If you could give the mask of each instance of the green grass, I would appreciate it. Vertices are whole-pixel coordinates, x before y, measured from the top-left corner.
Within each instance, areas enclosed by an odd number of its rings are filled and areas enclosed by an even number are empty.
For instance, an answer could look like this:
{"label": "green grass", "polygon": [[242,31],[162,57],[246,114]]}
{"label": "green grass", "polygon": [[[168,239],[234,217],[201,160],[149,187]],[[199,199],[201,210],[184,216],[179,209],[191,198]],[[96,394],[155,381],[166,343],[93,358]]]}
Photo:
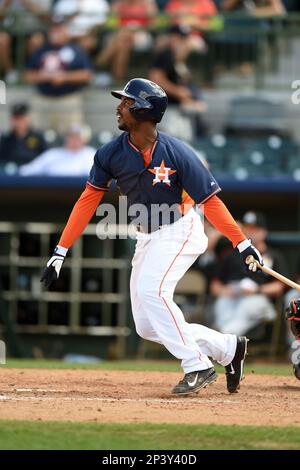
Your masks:
{"label": "green grass", "polygon": [[[130,361],[105,361],[94,364],[78,364],[55,360],[33,360],[9,359],[6,365],[0,365],[0,370],[3,368],[31,368],[60,369],[83,369],[92,370],[96,369],[115,370],[144,371],[180,372],[181,370],[179,362],[173,361],[138,361],[134,360]],[[292,368],[290,364],[274,364],[248,363],[246,366],[246,374],[252,374],[291,375],[292,373]],[[224,368],[220,366],[216,366],[217,371],[220,373],[224,372]]]}
{"label": "green grass", "polygon": [[0,367],[9,368],[29,368],[62,369],[81,369],[92,370],[96,369],[113,370],[143,371],[168,371],[172,372],[181,370],[179,363],[170,361],[138,361],[134,360],[130,361],[104,361],[93,364],[83,364],[67,362],[56,360],[12,359],[9,359],[6,365],[0,365]]}
{"label": "green grass", "polygon": [[40,450],[76,450],[119,449],[124,450],[153,449],[157,450],[166,449],[204,449],[299,449],[300,428],[283,427],[229,426],[206,425],[152,424],[143,423],[139,424],[118,424],[74,423],[14,421],[0,421],[0,449]]}

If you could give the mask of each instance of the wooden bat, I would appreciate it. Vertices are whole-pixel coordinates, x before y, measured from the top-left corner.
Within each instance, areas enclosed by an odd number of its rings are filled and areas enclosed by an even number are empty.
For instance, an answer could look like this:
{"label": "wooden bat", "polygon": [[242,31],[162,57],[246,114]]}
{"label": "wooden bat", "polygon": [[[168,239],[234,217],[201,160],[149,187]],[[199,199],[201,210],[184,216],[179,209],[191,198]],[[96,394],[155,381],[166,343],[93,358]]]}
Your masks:
{"label": "wooden bat", "polygon": [[255,263],[256,263],[259,268],[264,272],[274,277],[283,283],[284,283],[292,288],[296,289],[296,290],[300,291],[300,285],[291,280],[268,267],[260,264],[252,255],[249,255],[246,259],[246,264]]}

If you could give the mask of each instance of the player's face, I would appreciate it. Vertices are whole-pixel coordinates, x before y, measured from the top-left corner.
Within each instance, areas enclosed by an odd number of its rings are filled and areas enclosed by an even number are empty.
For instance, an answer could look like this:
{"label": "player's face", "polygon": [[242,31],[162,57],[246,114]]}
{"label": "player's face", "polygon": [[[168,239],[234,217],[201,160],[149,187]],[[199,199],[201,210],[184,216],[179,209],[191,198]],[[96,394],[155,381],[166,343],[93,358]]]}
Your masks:
{"label": "player's face", "polygon": [[134,102],[134,100],[124,97],[122,97],[120,103],[117,108],[116,115],[117,115],[118,127],[121,130],[128,131],[133,127],[136,122],[136,121],[132,115],[129,108]]}

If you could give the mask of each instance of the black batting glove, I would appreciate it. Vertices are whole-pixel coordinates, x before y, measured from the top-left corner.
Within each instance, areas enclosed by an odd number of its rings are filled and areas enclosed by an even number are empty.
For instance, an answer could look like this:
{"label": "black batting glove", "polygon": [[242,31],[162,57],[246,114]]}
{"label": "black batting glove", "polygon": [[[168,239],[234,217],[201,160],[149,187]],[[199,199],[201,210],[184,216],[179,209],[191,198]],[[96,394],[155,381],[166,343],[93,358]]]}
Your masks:
{"label": "black batting glove", "polygon": [[238,244],[237,248],[247,268],[247,270],[254,272],[258,271],[262,271],[261,270],[255,262],[252,262],[248,264],[246,261],[249,256],[253,256],[256,261],[261,265],[264,265],[262,256],[258,250],[253,246],[250,239],[246,239]]}
{"label": "black batting glove", "polygon": [[56,281],[59,277],[60,271],[64,262],[66,254],[68,250],[65,248],[57,246],[54,251],[53,255],[48,262],[46,267],[43,272],[41,277],[40,282],[44,283],[45,287],[50,287],[53,281]]}

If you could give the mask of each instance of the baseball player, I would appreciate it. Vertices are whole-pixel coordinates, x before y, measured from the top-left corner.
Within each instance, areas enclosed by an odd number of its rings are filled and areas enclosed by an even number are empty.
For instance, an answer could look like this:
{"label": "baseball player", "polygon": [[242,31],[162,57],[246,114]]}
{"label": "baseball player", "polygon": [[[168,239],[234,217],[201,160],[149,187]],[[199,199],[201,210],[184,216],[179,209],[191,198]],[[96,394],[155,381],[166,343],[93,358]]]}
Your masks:
{"label": "baseball player", "polygon": [[[164,345],[172,355],[181,360],[184,377],[172,390],[173,394],[184,395],[196,392],[214,382],[217,376],[210,358],[225,366],[228,392],[233,393],[237,391],[243,375],[243,366],[247,348],[247,338],[229,334],[223,334],[198,324],[187,324],[181,311],[173,299],[174,288],[179,280],[199,256],[206,250],[207,240],[201,220],[193,207],[198,204],[210,222],[229,239],[239,252],[243,263],[250,254],[262,264],[263,260],[260,254],[243,233],[217,194],[221,190],[217,182],[190,147],[179,140],[158,131],[155,125],[161,121],[167,106],[167,96],[163,89],[149,80],[137,78],[128,82],[123,90],[110,92],[119,100],[116,113],[118,128],[125,132],[109,143],[104,145],[96,152],[93,165],[85,189],[75,205],[57,246],[45,269],[41,280],[47,286],[57,279],[69,248],[73,245],[89,222],[109,186],[112,179],[116,180],[122,194],[128,197],[130,214],[137,205],[146,209],[146,217],[140,218],[137,227],[137,242],[132,264],[130,287],[132,311],[137,332],[141,337]],[[250,271],[256,271],[257,263],[245,264]],[[158,205],[164,209],[157,212]]]}
{"label": "baseball player", "polygon": [[[300,298],[294,299],[290,301],[289,305],[286,309],[286,318],[290,324],[290,328],[291,332],[300,346]],[[295,361],[293,365],[294,374],[297,379],[300,380],[300,356],[299,351],[296,350],[293,354]]]}

